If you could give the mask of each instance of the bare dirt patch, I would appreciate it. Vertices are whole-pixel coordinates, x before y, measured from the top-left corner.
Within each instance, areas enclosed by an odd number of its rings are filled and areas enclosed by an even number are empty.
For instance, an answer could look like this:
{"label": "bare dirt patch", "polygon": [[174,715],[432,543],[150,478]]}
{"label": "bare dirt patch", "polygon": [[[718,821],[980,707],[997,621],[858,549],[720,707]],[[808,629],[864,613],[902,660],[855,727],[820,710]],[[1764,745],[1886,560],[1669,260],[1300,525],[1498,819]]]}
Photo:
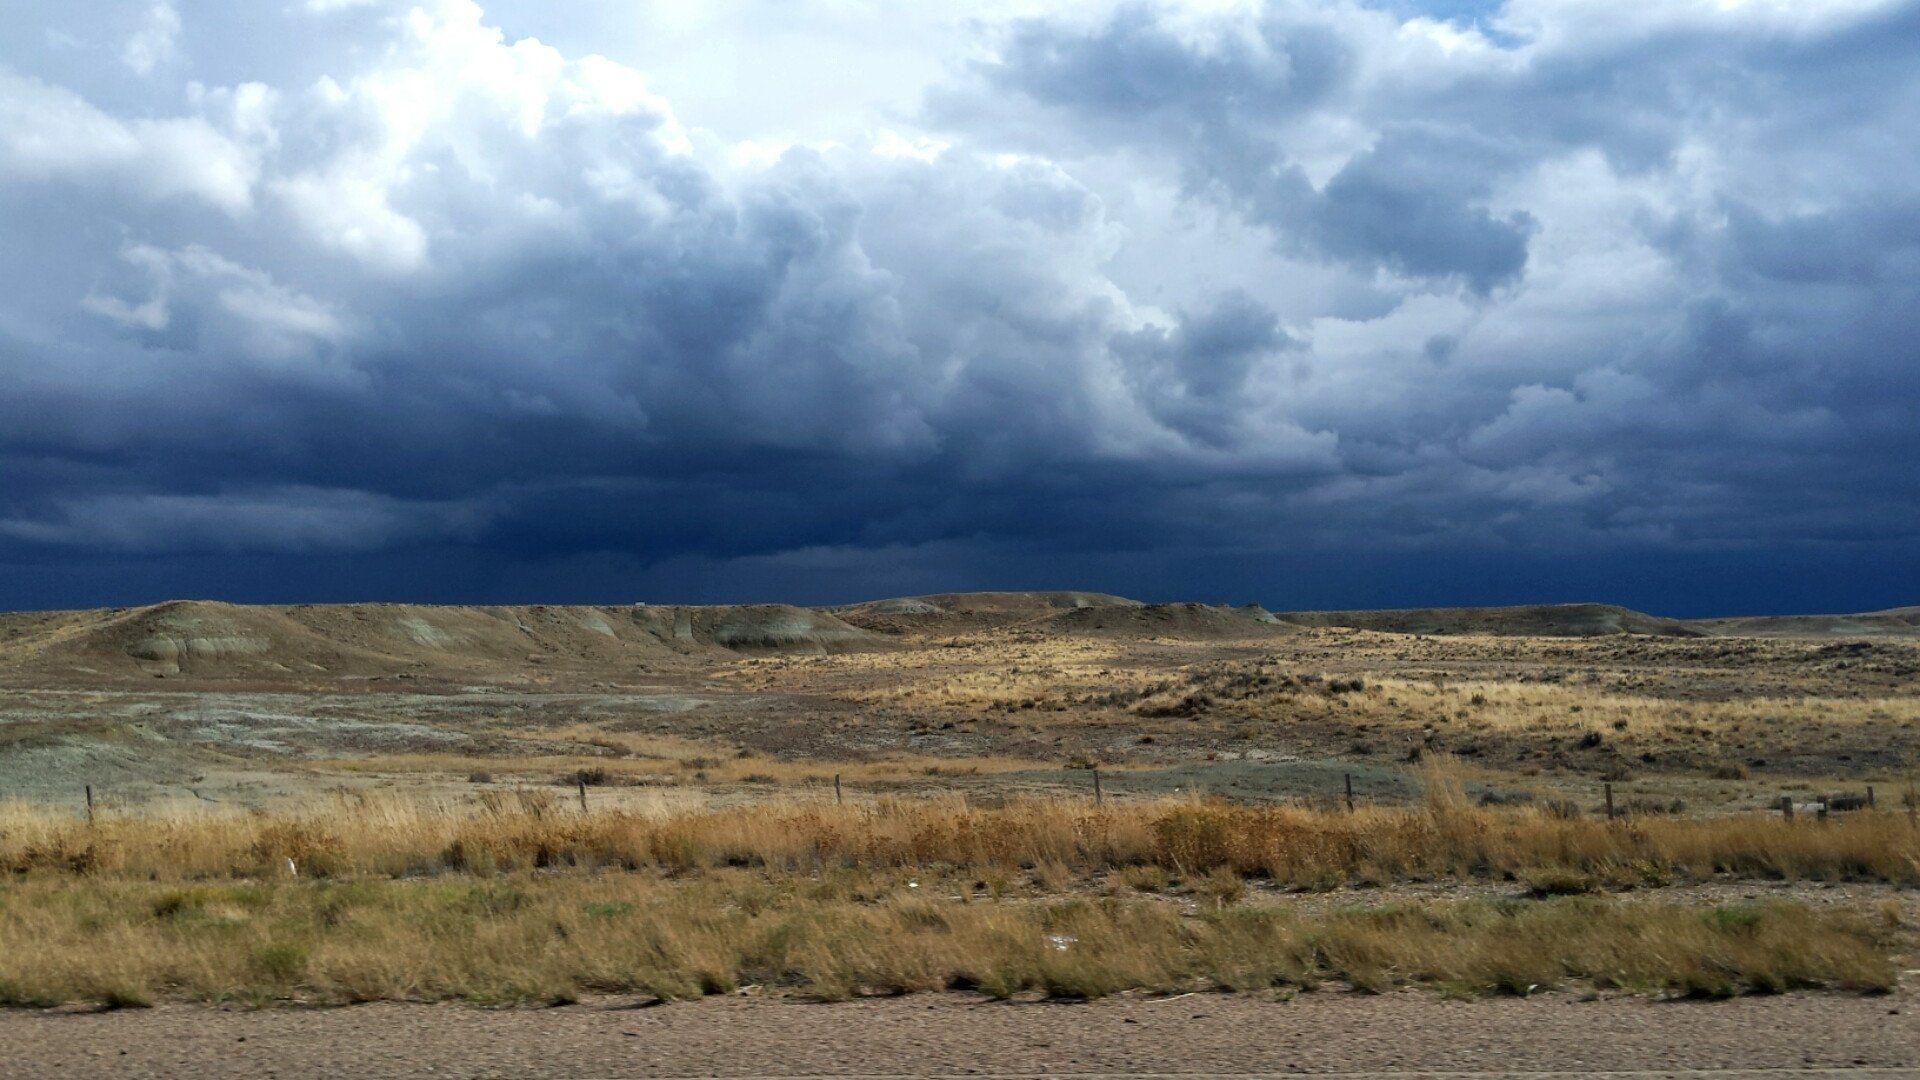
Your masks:
{"label": "bare dirt patch", "polygon": [[551,1009],[479,1010],[454,1006],[374,1005],[342,1010],[261,1012],[184,1006],[78,1015],[0,1013],[0,1076],[229,1077],[354,1077],[421,1075],[512,1077],[847,1076],[1236,1076],[1314,1074],[1357,1076],[1712,1076],[1920,1075],[1920,1003],[1910,991],[1884,998],[1782,997],[1699,1004],[1557,995],[1461,1003],[1418,992],[1371,996],[1316,992],[1281,1001],[1249,996],[1109,999],[1089,1004],[988,1003],[953,995],[817,1004],[739,995],[637,1010],[622,998]]}

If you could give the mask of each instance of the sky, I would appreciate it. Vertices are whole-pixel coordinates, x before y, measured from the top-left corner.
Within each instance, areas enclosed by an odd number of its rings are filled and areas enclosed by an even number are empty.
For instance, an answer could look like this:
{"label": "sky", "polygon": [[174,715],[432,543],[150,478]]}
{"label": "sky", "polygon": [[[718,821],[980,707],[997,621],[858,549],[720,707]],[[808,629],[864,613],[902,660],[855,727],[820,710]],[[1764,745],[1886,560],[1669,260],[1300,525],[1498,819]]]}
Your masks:
{"label": "sky", "polygon": [[6,0],[0,58],[0,608],[79,607],[198,597],[265,602],[828,602],[964,588],[1070,588],[1293,608],[1601,600],[1674,615],[1863,610],[1920,603],[1920,0],[1279,0],[903,2],[899,0],[399,0]]}

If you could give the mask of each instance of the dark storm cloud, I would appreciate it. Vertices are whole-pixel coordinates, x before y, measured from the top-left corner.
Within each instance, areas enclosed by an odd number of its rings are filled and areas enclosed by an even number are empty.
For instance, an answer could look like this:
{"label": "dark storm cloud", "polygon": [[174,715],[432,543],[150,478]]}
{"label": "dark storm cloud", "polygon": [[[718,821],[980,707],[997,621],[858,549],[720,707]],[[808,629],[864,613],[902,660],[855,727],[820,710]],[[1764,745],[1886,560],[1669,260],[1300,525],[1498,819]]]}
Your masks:
{"label": "dark storm cloud", "polygon": [[[1520,291],[1468,319],[1469,332],[1422,336],[1420,375],[1384,355],[1349,358],[1376,393],[1327,401],[1304,392],[1289,413],[1310,427],[1338,432],[1350,476],[1284,500],[1289,508],[1318,507],[1335,522],[1331,534],[1521,545],[1610,539],[1673,548],[1813,536],[1911,545],[1920,521],[1910,509],[1916,438],[1892,417],[1917,414],[1912,354],[1886,319],[1913,303],[1913,235],[1900,212],[1920,182],[1915,143],[1881,137],[1915,118],[1920,64],[1890,58],[1915,40],[1913,4],[1854,14],[1825,9],[1759,27],[1683,4],[1612,13],[1575,4],[1510,4],[1488,36],[1338,8],[1273,7],[1260,17],[1197,20],[1171,9],[1132,8],[1104,24],[1025,23],[973,86],[944,91],[934,102],[944,120],[970,131],[1171,165],[1197,197],[1211,196],[1272,231],[1276,245],[1402,276],[1410,290]],[[1357,149],[1316,183],[1301,152],[1330,124],[1367,131]],[[1572,292],[1581,277],[1604,292],[1643,274],[1649,262],[1662,262],[1663,292],[1592,299]],[[1279,94],[1294,41],[1321,58],[1297,95]],[[1525,288],[1544,223],[1559,265]],[[1054,129],[1003,100],[1012,92],[1053,118]],[[1617,216],[1593,220],[1581,200],[1603,200]],[[1430,393],[1418,403],[1393,399],[1418,384]],[[1342,47],[1321,48],[1333,25]]]}
{"label": "dark storm cloud", "polygon": [[[1424,557],[1498,566],[1498,552],[1680,567],[1714,552],[1871,561],[1920,537],[1920,385],[1909,316],[1920,298],[1920,150],[1900,135],[1920,121],[1914,4],[1857,13],[1818,5],[1734,17],[1675,0],[1611,14],[1587,3],[1528,0],[1445,25],[1400,8],[1289,4],[1230,15],[1132,4],[1097,19],[1035,19],[988,32],[994,52],[931,93],[923,125],[946,141],[718,147],[627,67],[497,32],[473,5],[443,0],[409,13],[279,14],[326,46],[224,86],[190,80],[219,12],[82,28],[112,63],[89,69],[48,50],[0,51],[0,558],[35,603],[77,573],[76,603],[200,582],[225,564],[260,593],[314,596],[321,583],[445,599],[549,588],[578,599],[594,573],[634,585],[738,596],[727,579],[818,590],[1040,582],[1078,567],[1118,590],[1162,595],[1221,585],[1230,564],[1267,600],[1319,551],[1411,581]],[[243,34],[223,41],[221,71],[252,47]],[[1891,603],[1914,562],[1892,560]]]}
{"label": "dark storm cloud", "polygon": [[1484,178],[1476,175],[1481,160],[1498,151],[1455,133],[1389,130],[1372,149],[1354,159],[1327,183],[1306,224],[1310,234],[1327,253],[1344,258],[1379,261],[1394,271],[1418,278],[1459,277],[1480,295],[1519,276],[1526,264],[1528,239],[1534,230],[1534,219],[1522,210],[1496,216],[1482,205],[1488,194]]}
{"label": "dark storm cloud", "polygon": [[1180,313],[1172,327],[1153,327],[1116,336],[1111,347],[1128,371],[1141,400],[1159,421],[1205,445],[1230,445],[1242,410],[1242,395],[1261,362],[1304,346],[1281,329],[1276,313],[1244,292],[1232,291],[1222,295],[1211,309],[1196,313]]}
{"label": "dark storm cloud", "polygon": [[1286,243],[1362,265],[1379,264],[1416,277],[1459,278],[1481,293],[1516,276],[1524,266],[1531,219],[1523,212],[1497,216],[1485,209],[1489,164],[1508,152],[1499,144],[1456,127],[1399,126],[1316,189],[1286,150],[1282,126],[1322,109],[1337,109],[1351,96],[1362,56],[1335,21],[1273,15],[1194,42],[1180,36],[1148,5],[1133,5],[1093,30],[1063,29],[1038,20],[1017,28],[999,58],[979,69],[996,100],[986,103],[954,90],[935,95],[936,110],[951,116],[1001,109],[1000,96],[1012,92],[1073,117],[1097,138],[1169,148],[1181,155],[1192,185],[1222,189]]}
{"label": "dark storm cloud", "polygon": [[[324,548],[361,550],[441,538],[537,556],[609,547],[658,557],[689,549],[722,556],[898,533],[916,541],[1021,512],[990,492],[1044,464],[1060,483],[1122,484],[1134,464],[1192,479],[1225,464],[1182,460],[1184,443],[1131,397],[1106,342],[1122,319],[1108,286],[1079,277],[1103,223],[1096,199],[1056,169],[990,164],[958,152],[931,163],[799,150],[729,187],[685,154],[663,106],[613,72],[543,54],[532,68],[456,4],[419,22],[388,70],[279,106],[273,151],[258,154],[259,207],[209,195],[191,168],[145,206],[146,236],[99,238],[88,255],[95,275],[40,334],[5,341],[16,377],[5,444],[13,475],[0,533],[19,545],[161,550]],[[440,126],[395,132],[390,84],[433,69],[448,55],[474,82],[441,85]],[[70,188],[41,182],[14,190],[23,217],[89,214],[62,206]],[[929,509],[954,487],[983,489],[972,513]],[[128,125],[61,97],[118,147]],[[52,156],[83,175],[102,150],[83,145]],[[245,148],[209,120],[210,136]]]}
{"label": "dark storm cloud", "polygon": [[1124,131],[1146,120],[1162,125],[1163,130],[1213,134],[1308,109],[1326,100],[1340,85],[1355,60],[1348,45],[1330,25],[1267,23],[1246,34],[1230,34],[1203,44],[1190,43],[1161,21],[1163,12],[1147,4],[1129,4],[1091,31],[1063,30],[1043,19],[1022,23],[1011,32],[999,58],[983,67],[992,81],[1042,101],[1067,105]]}

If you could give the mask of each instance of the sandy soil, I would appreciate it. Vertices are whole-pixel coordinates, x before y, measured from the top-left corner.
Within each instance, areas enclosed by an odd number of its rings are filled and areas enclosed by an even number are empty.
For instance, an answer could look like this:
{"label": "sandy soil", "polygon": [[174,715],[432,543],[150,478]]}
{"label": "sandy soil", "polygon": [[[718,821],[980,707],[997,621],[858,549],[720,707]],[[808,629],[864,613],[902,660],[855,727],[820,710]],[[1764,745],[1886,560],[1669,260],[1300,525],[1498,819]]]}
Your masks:
{"label": "sandy soil", "polygon": [[1195,995],[1171,999],[1112,999],[1088,1004],[990,1003],[950,994],[822,1005],[774,998],[733,997],[647,1008],[612,1002],[539,1010],[488,1011],[456,1006],[385,1005],[319,1010],[234,1011],[180,1006],[104,1014],[0,1012],[0,1077],[59,1076],[332,1077],[411,1075],[527,1077],[802,1076],[1172,1076],[1292,1074],[1533,1076],[1822,1075],[1844,1072],[1920,1077],[1920,998],[1910,988],[1888,998],[1800,995],[1719,1002],[1668,1002],[1562,996],[1457,1002],[1414,991],[1375,997],[1325,991],[1280,1001],[1248,996]]}

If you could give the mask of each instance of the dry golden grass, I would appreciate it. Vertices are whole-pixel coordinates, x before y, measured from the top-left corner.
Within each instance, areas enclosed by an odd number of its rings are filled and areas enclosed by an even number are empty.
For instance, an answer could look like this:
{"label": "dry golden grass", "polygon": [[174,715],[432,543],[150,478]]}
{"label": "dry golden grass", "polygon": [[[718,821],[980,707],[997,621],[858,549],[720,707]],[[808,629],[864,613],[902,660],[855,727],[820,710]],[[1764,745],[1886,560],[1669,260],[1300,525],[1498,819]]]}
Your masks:
{"label": "dry golden grass", "polygon": [[[1519,734],[1559,738],[1594,731],[1627,744],[1655,748],[1661,742],[1689,738],[1710,744],[1723,744],[1729,736],[1747,735],[1762,746],[1814,741],[1829,732],[1852,733],[1864,727],[1891,730],[1920,730],[1920,699],[1909,697],[1762,696],[1721,701],[1679,702],[1658,696],[1611,693],[1583,686],[1539,686],[1495,681],[1457,682],[1442,686],[1386,678],[1375,682],[1375,692],[1344,701],[1352,720],[1455,723],[1470,731]],[[1296,695],[1296,701],[1313,699]]]}
{"label": "dry golden grass", "polygon": [[864,901],[836,885],[736,871],[690,882],[627,874],[583,878],[536,875],[348,883],[280,882],[177,887],[145,882],[41,879],[0,888],[0,1004],[44,1006],[78,1000],[133,1006],[164,998],[250,1002],[456,999],[477,1002],[565,1002],[593,992],[685,997],[755,985],[827,998],[949,989],[1087,999],[1126,990],[1308,988],[1332,979],[1369,991],[1412,982],[1464,993],[1528,993],[1575,981],[1632,991],[1714,996],[1804,988],[1880,991],[1892,987],[1898,928],[1881,919],[1782,903],[1701,908],[1594,900],[1436,904],[1300,914],[1225,905],[1187,916],[1170,904],[1141,900],[1061,900],[1003,903],[921,898],[906,883]]}
{"label": "dry golden grass", "polygon": [[[1411,677],[1397,672],[1395,653],[1409,646],[1401,637],[1360,634],[1343,636],[1340,653],[1319,653],[1322,670],[1291,656],[1215,658],[1143,664],[1137,649],[1074,637],[1012,641],[987,637],[957,639],[951,647],[824,658],[804,666],[741,670],[736,677],[771,685],[774,670],[787,679],[856,681],[851,700],[972,714],[1017,708],[1035,719],[1070,722],[1104,710],[1146,717],[1182,714],[1181,702],[1201,694],[1207,701],[1202,713],[1229,722],[1321,721],[1405,731],[1451,726],[1458,731],[1555,740],[1597,730],[1640,751],[1677,743],[1702,745],[1746,735],[1762,746],[1790,734],[1796,743],[1812,745],[1867,729],[1899,736],[1904,744],[1920,743],[1920,697],[1890,692],[1863,694],[1851,687],[1828,685],[1738,693],[1718,700],[1676,701],[1671,693],[1627,692],[1587,683],[1577,659],[1582,653],[1616,647],[1608,640],[1449,638],[1451,650],[1476,649],[1490,659],[1539,662],[1543,651],[1572,654],[1574,673],[1563,681],[1522,681],[1507,677]],[[1327,692],[1358,678],[1367,689],[1359,693]],[[1327,641],[1323,633],[1293,644],[1305,648]]]}
{"label": "dry golden grass", "polygon": [[[305,812],[100,813],[93,821],[18,802],[0,810],[0,1004],[141,1003],[167,997],[238,1001],[420,999],[557,1002],[596,992],[688,996],[757,984],[823,997],[958,988],[1085,998],[1127,990],[1302,988],[1331,980],[1370,990],[1411,982],[1466,993],[1523,993],[1572,981],[1644,992],[1714,995],[1811,987],[1886,990],[1907,937],[1893,908],[1878,916],[1783,903],[1708,907],[1575,896],[1608,885],[1733,876],[1920,883],[1920,829],[1905,814],[1865,813],[1820,823],[1751,816],[1609,822],[1471,805],[1437,767],[1424,805],[1342,813],[1185,800],[1107,805],[1042,799],[979,807],[962,799],[782,802],[727,809],[702,808],[673,791],[650,791],[616,808],[584,810],[550,788],[498,791],[456,802],[343,795]],[[1302,912],[1251,900],[1252,888],[1437,880],[1516,880],[1540,898]]]}
{"label": "dry golden grass", "polygon": [[129,875],[162,881],[286,875],[345,877],[544,869],[761,867],[792,871],[834,867],[1064,868],[1077,876],[1146,866],[1186,875],[1220,871],[1296,889],[1433,879],[1508,880],[1553,869],[1581,873],[1611,885],[1696,880],[1717,876],[1920,883],[1920,829],[1906,813],[1861,812],[1821,822],[1747,813],[1708,818],[1637,817],[1622,821],[1559,817],[1539,809],[1474,807],[1444,774],[1435,774],[1423,805],[1361,808],[1356,814],[1171,799],[1095,806],[1070,800],[1024,800],[984,807],[959,798],[833,802],[789,800],[723,809],[702,809],[664,795],[585,812],[552,788],[489,791],[472,800],[434,802],[362,795],[339,796],[305,812],[242,813],[184,809],[164,814],[101,814],[93,824],[67,813],[24,804],[0,806],[0,872]]}

